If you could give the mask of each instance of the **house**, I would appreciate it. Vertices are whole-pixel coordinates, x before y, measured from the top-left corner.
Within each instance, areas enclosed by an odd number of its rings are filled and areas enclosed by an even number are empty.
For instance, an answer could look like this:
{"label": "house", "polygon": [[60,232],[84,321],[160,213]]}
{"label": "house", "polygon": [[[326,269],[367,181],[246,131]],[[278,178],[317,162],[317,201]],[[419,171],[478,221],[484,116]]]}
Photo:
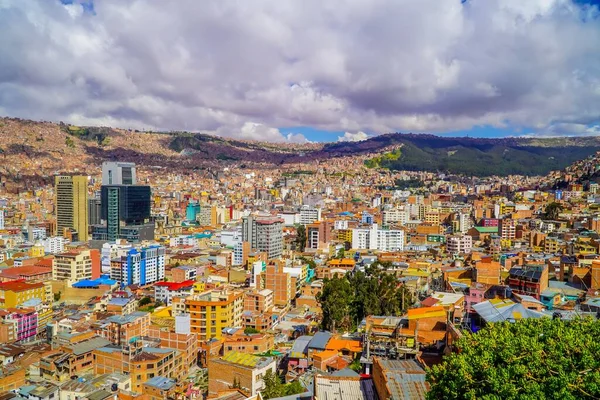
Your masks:
{"label": "house", "polygon": [[409,400],[417,400],[426,398],[426,393],[429,389],[429,383],[426,382],[426,373],[422,367],[414,360],[390,360],[378,357],[373,357],[373,372],[372,376],[374,385],[379,398],[380,399]]}
{"label": "house", "polygon": [[234,386],[238,386],[248,395],[255,395],[264,388],[264,382],[262,379],[268,370],[276,373],[276,359],[272,357],[265,357],[242,353],[235,352],[231,352],[224,356],[217,358],[209,359],[208,363],[209,381],[209,396],[216,396],[220,391],[234,388]]}

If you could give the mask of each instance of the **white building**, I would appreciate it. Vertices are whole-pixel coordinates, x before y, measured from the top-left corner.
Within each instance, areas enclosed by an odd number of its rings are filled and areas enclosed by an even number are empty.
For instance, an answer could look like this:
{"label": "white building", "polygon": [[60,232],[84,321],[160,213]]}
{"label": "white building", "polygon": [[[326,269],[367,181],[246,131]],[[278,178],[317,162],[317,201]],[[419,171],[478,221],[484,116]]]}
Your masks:
{"label": "white building", "polygon": [[164,279],[165,273],[165,247],[157,245],[153,245],[148,247],[143,247],[139,249],[133,248],[129,250],[126,254],[118,259],[112,259],[110,275],[112,279],[119,281],[121,284],[126,286],[134,284],[145,285],[153,283]]}
{"label": "white building", "polygon": [[102,185],[133,185],[137,184],[135,163],[125,162],[107,162],[102,163]]}
{"label": "white building", "polygon": [[308,205],[303,205],[300,210],[300,224],[307,225],[321,220],[321,209],[319,208],[312,207]]}
{"label": "white building", "polygon": [[453,236],[449,236],[447,239],[446,248],[448,253],[453,254],[469,254],[472,250],[472,237],[469,235],[457,235]]}
{"label": "white building", "polygon": [[133,248],[132,244],[128,243],[127,241],[122,239],[118,239],[113,243],[108,242],[103,244],[101,251],[101,267],[102,273],[109,273],[111,270],[111,259],[116,259],[126,255],[128,251]]}
{"label": "white building", "polygon": [[286,226],[293,226],[300,223],[300,215],[299,213],[291,212],[283,212],[276,215],[280,218],[283,219],[285,227]]}
{"label": "white building", "polygon": [[187,297],[193,295],[193,286],[195,282],[194,280],[189,280],[182,282],[166,282],[162,281],[154,284],[155,294],[155,299],[161,301],[166,305],[170,305],[173,298],[180,297]]}
{"label": "white building", "polygon": [[44,247],[45,253],[55,254],[64,252],[65,242],[65,238],[61,236],[53,236],[55,237],[50,237],[43,240],[41,242]]}
{"label": "white building", "polygon": [[397,223],[401,225],[405,225],[408,219],[408,214],[406,210],[402,209],[394,209],[388,210],[383,212],[383,225],[386,226],[392,223]]}
{"label": "white building", "polygon": [[400,230],[394,230],[380,229],[376,223],[367,228],[359,228],[353,229],[352,238],[352,249],[363,249],[387,251],[402,251],[404,248],[404,231]]}
{"label": "white building", "polygon": [[242,235],[241,228],[237,230],[221,231],[220,234],[220,242],[222,246],[229,247],[235,247],[236,244],[242,242]]}
{"label": "white building", "polygon": [[171,237],[169,240],[169,246],[171,247],[192,246],[196,246],[197,242],[196,238],[192,235],[180,235],[175,237]]}
{"label": "white building", "polygon": [[0,230],[4,230],[5,228],[5,211],[2,209],[0,209]]}
{"label": "white building", "polygon": [[472,228],[472,224],[471,219],[469,214],[463,213],[459,213],[458,215],[459,227],[459,232],[464,234],[465,233],[470,229]]}
{"label": "white building", "polygon": [[337,230],[343,230],[348,229],[348,220],[337,220],[335,221],[334,222],[334,229]]}

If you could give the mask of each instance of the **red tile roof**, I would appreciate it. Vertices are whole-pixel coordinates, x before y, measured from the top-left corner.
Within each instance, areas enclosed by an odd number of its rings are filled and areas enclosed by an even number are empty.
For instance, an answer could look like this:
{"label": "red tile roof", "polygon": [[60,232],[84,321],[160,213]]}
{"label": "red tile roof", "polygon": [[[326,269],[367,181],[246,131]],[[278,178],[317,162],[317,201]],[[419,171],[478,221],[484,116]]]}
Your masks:
{"label": "red tile roof", "polygon": [[43,288],[44,284],[40,282],[35,283],[31,283],[21,280],[12,281],[0,283],[0,290],[18,292],[39,288]]}
{"label": "red tile roof", "polygon": [[169,288],[168,289],[168,290],[173,291],[180,290],[180,289],[193,286],[193,284],[197,281],[191,280],[186,280],[188,281],[178,282],[171,282],[163,281],[155,283],[154,286],[165,287]]}

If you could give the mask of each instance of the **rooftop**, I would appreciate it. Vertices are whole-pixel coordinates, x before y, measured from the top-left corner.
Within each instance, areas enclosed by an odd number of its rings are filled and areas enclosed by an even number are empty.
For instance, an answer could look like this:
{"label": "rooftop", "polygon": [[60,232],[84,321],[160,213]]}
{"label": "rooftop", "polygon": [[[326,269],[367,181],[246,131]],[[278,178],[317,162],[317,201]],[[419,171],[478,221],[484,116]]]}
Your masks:
{"label": "rooftop", "polygon": [[172,379],[160,376],[157,376],[152,378],[143,384],[157,388],[161,390],[169,390],[174,386],[176,385],[176,381]]}

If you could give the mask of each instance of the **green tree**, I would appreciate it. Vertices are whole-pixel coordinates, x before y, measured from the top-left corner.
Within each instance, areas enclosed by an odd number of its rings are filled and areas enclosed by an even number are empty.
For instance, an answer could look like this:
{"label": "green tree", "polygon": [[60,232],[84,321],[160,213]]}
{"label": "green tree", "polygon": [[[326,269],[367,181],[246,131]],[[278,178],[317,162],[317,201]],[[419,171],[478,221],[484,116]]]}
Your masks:
{"label": "green tree", "polygon": [[327,330],[340,329],[349,330],[354,327],[368,315],[402,315],[413,302],[411,294],[404,286],[400,284],[395,276],[386,273],[386,265],[377,263],[363,271],[358,271],[351,276],[336,277],[324,280],[322,292],[317,297],[323,311],[322,328]]}
{"label": "green tree", "polygon": [[558,319],[543,318],[539,319],[527,319],[512,323],[505,322],[492,324],[475,334],[467,333],[455,343],[458,352],[445,357],[443,362],[428,370],[427,379],[431,386],[427,399],[556,399],[567,400],[600,398],[600,322],[591,318],[566,321]]}
{"label": "green tree", "polygon": [[304,225],[298,225],[297,228],[297,234],[295,242],[297,251],[302,252],[304,251],[306,242],[306,229]]}
{"label": "green tree", "polygon": [[342,259],[345,257],[345,250],[344,248],[340,248],[337,253],[335,258]]}
{"label": "green tree", "polygon": [[299,381],[294,381],[292,382],[284,385],[284,391],[283,396],[289,396],[306,392],[306,387],[305,389]]}
{"label": "green tree", "polygon": [[139,306],[142,307],[151,303],[152,301],[153,300],[149,297],[143,297],[139,302]]}
{"label": "green tree", "polygon": [[268,370],[265,374],[263,378],[264,388],[261,392],[262,396],[265,400],[278,397],[282,397],[284,394],[284,386],[280,379],[278,375],[271,370]]}
{"label": "green tree", "polygon": [[350,318],[350,308],[353,292],[349,281],[344,277],[338,277],[337,274],[331,279],[325,278],[322,292],[318,293],[317,299],[321,306],[323,315],[322,320],[322,325],[323,329],[335,331],[337,329],[349,329],[352,325],[352,321]]}
{"label": "green tree", "polygon": [[54,301],[57,302],[60,300],[62,292],[60,291],[56,293],[54,293],[53,298],[54,296]]}
{"label": "green tree", "polygon": [[545,210],[543,214],[543,218],[549,220],[555,220],[559,218],[559,214],[564,210],[564,208],[562,204],[556,202],[552,202],[546,206]]}
{"label": "green tree", "polygon": [[259,333],[259,330],[256,329],[252,327],[246,327],[244,330],[244,332],[246,335]]}

